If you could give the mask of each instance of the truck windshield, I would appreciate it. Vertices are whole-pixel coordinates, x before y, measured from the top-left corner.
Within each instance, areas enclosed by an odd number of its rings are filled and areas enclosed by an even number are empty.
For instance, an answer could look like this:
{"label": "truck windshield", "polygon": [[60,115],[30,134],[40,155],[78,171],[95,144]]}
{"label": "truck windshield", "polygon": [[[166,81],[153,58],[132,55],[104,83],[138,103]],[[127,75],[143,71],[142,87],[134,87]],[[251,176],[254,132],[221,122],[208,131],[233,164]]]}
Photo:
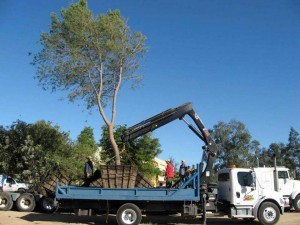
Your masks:
{"label": "truck windshield", "polygon": [[8,177],[6,182],[10,184],[13,184],[17,183],[13,180],[15,179],[13,179],[9,177],[9,179]]}
{"label": "truck windshield", "polygon": [[237,173],[238,179],[238,181],[241,186],[252,186],[253,182],[253,177],[251,172],[239,172]]}

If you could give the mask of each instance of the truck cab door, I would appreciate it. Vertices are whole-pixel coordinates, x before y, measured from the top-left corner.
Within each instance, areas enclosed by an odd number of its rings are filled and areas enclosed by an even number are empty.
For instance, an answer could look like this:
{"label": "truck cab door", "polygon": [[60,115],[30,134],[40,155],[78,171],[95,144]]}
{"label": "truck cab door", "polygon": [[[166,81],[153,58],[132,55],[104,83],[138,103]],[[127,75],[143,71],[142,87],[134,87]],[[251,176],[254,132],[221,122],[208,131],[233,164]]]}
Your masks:
{"label": "truck cab door", "polygon": [[278,174],[278,191],[282,193],[284,195],[290,195],[292,192],[292,186],[291,181],[289,177],[288,171],[280,171],[279,169]]}
{"label": "truck cab door", "polygon": [[6,181],[4,185],[4,190],[9,191],[16,191],[16,183],[14,179],[10,177],[7,177]]}
{"label": "truck cab door", "polygon": [[255,184],[255,180],[253,174],[255,174],[251,171],[236,171],[236,175],[232,178],[235,179],[234,184],[235,182],[234,193],[234,204],[237,205],[254,205],[258,198],[258,190],[256,190]]}

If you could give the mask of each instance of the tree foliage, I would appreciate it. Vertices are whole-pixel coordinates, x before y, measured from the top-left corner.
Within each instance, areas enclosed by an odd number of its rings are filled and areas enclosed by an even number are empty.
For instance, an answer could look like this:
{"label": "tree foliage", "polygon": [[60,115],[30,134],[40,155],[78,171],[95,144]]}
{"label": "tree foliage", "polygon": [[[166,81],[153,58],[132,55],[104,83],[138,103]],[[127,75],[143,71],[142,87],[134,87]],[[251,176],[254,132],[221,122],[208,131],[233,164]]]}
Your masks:
{"label": "tree foliage", "polygon": [[286,164],[289,165],[293,172],[294,170],[295,174],[294,174],[297,179],[300,179],[300,137],[298,132],[292,127],[291,128],[289,134],[288,143],[286,147],[286,154],[287,156],[285,160],[286,160]]}
{"label": "tree foliage", "polygon": [[[51,22],[50,31],[41,35],[40,42],[43,48],[39,53],[35,54],[33,63],[37,68],[37,73],[36,77],[41,85],[46,89],[57,90],[65,90],[69,91],[68,98],[71,102],[77,99],[85,101],[87,108],[98,106],[99,112],[107,127],[109,132],[109,139],[113,147],[112,149],[116,157],[116,163],[120,164],[119,151],[113,135],[116,113],[116,107],[117,97],[122,81],[130,81],[134,86],[142,77],[136,74],[139,67],[139,62],[146,50],[144,43],[146,38],[139,32],[132,31],[118,10],[113,11],[109,10],[106,14],[102,14],[95,16],[88,8],[86,0],[79,0],[77,4],[72,4],[69,8],[61,10],[61,19],[55,13],[51,14]],[[104,109],[108,104],[110,107],[110,118]]]}
{"label": "tree foliage", "polygon": [[260,161],[260,166],[265,166],[270,167],[274,166],[275,160],[275,155],[276,157],[276,165],[281,166],[285,166],[290,169],[291,175],[299,179],[300,179],[300,167],[299,163],[300,155],[300,141],[299,134],[292,126],[289,133],[288,142],[287,144],[281,142],[277,143],[271,143],[268,148],[268,149],[265,148],[261,149],[259,161]]}
{"label": "tree foliage", "polygon": [[[159,169],[155,167],[154,158],[158,156],[161,152],[160,146],[159,139],[155,138],[152,138],[151,133],[148,133],[134,140],[129,142],[126,146],[126,148],[124,148],[122,140],[122,135],[126,128],[126,126],[118,126],[115,130],[114,134],[116,138],[117,143],[120,149],[123,149],[121,153],[121,162],[124,164],[133,164],[138,166],[140,172],[146,175],[151,176],[159,175],[160,173]],[[111,150],[112,147],[109,141],[107,127],[102,127],[102,136],[100,141],[100,145],[102,149],[101,156],[102,160],[107,163],[114,164],[114,155],[112,155]]]}
{"label": "tree foliage", "polygon": [[262,167],[272,167],[274,164],[273,155],[274,153],[270,151],[270,147],[268,150],[266,147],[264,147],[260,150],[259,161],[259,166]]}
{"label": "tree foliage", "polygon": [[216,169],[227,167],[229,165],[234,164],[239,167],[247,167],[252,166],[254,162],[253,159],[253,155],[250,154],[251,140],[251,136],[245,125],[241,121],[232,120],[228,123],[220,122],[214,126],[211,132],[219,150],[218,155],[216,162]]}
{"label": "tree foliage", "polygon": [[287,166],[286,163],[287,156],[286,155],[286,145],[284,143],[280,142],[281,143],[271,143],[268,150],[268,157],[272,159],[272,163],[266,166],[274,166],[275,161],[274,163],[275,158],[273,157],[276,157],[276,164],[279,166]]}
{"label": "tree foliage", "polygon": [[[76,141],[74,145],[73,153],[72,157],[76,159],[72,161],[74,162],[73,171],[74,177],[78,178],[83,176],[84,166],[85,161],[88,156],[95,158],[95,156],[97,152],[98,146],[95,140],[94,135],[93,129],[90,127],[85,127],[78,136]],[[93,160],[96,162],[97,164],[97,160]]]}
{"label": "tree foliage", "polygon": [[275,155],[276,157],[276,164],[279,166],[285,166],[291,170],[291,175],[299,179],[300,179],[300,142],[299,133],[292,127],[289,134],[288,143],[286,144],[281,142],[277,143],[271,143],[268,148],[260,147],[260,143],[256,140],[251,140],[251,136],[245,125],[239,121],[233,120],[228,123],[220,122],[214,126],[211,132],[219,148],[219,153],[215,165],[215,170],[218,170],[232,164],[234,164],[239,167],[258,167],[256,166],[265,167],[273,167],[275,162]]}
{"label": "tree foliage", "polygon": [[252,140],[254,141],[251,141],[249,148],[250,158],[249,162],[250,164],[251,165],[259,167],[260,166],[259,162],[261,149],[260,146],[260,142],[256,140]]}
{"label": "tree foliage", "polygon": [[34,185],[41,183],[50,174],[55,173],[57,170],[72,171],[72,147],[68,133],[61,132],[58,126],[52,126],[50,122],[40,121],[34,124],[28,124],[22,121],[17,121],[8,128],[6,129],[2,127],[1,131],[0,158],[1,159],[0,166],[1,173],[9,174],[22,179],[33,182]]}

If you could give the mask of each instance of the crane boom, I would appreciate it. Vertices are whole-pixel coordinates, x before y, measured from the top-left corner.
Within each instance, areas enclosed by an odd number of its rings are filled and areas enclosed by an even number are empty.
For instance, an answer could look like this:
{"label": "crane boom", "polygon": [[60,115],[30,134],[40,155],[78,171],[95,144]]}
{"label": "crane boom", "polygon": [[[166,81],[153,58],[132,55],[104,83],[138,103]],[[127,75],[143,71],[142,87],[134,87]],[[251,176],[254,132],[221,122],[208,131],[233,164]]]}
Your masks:
{"label": "crane boom", "polygon": [[[165,125],[177,119],[183,120],[188,126],[205,144],[203,149],[207,155],[206,167],[203,171],[201,175],[201,181],[202,185],[207,185],[209,180],[210,174],[217,151],[217,147],[203,123],[196,112],[194,110],[191,102],[188,102],[176,108],[171,108],[138,123],[126,129],[123,134],[122,139],[124,143],[134,140],[134,139]],[[193,120],[197,127],[187,122],[184,118],[185,115],[187,115]]]}

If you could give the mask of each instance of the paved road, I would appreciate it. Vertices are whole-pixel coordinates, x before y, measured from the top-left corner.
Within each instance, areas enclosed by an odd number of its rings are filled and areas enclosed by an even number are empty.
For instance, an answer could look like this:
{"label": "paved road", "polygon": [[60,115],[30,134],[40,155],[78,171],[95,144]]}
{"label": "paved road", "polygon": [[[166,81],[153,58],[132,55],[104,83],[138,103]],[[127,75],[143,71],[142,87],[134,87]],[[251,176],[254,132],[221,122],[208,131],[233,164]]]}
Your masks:
{"label": "paved road", "polygon": [[[64,225],[68,224],[85,225],[104,225],[106,224],[112,225],[116,225],[116,221],[114,216],[110,215],[109,214],[107,223],[106,222],[106,216],[93,216],[89,217],[85,216],[78,217],[70,213],[65,213],[45,214],[33,212],[28,213],[24,212],[10,211],[0,211],[0,225]],[[143,217],[142,224],[169,225],[181,225],[185,224],[192,225],[197,225],[201,224],[200,219],[185,219],[180,217],[170,216],[150,216],[148,217]],[[250,223],[244,221],[239,219],[237,220],[232,220],[225,217],[209,217],[207,220],[207,225],[259,225],[258,221],[256,220]],[[289,213],[285,213],[280,219],[277,225],[300,225],[300,213],[291,212]]]}

